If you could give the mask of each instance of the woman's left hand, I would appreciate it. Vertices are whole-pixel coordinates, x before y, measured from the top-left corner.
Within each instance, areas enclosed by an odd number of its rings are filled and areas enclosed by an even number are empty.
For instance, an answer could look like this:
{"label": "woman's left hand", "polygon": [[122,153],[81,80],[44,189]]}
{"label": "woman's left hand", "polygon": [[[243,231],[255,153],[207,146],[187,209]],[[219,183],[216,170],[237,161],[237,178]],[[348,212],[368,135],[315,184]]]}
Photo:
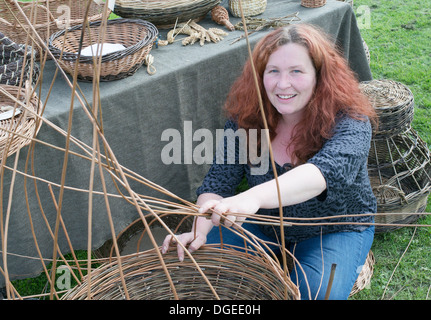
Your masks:
{"label": "woman's left hand", "polygon": [[230,197],[216,200],[209,200],[202,204],[199,210],[200,213],[204,213],[210,211],[212,212],[211,220],[214,225],[217,226],[222,222],[225,226],[230,227],[235,223],[239,225],[243,223],[247,216],[238,216],[234,214],[243,214],[248,215],[255,214],[260,208],[259,202],[256,198],[248,196],[244,193],[234,196]]}

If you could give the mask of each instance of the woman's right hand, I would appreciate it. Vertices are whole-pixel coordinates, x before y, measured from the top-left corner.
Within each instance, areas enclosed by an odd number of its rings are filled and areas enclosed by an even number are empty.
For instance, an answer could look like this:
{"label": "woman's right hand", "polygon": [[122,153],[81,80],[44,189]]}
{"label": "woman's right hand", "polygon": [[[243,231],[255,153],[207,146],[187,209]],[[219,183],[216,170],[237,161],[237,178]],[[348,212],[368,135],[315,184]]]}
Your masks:
{"label": "woman's right hand", "polygon": [[182,248],[188,246],[187,250],[191,253],[197,250],[207,242],[206,234],[192,231],[185,233],[181,234],[174,237],[171,235],[166,236],[163,242],[161,250],[163,254],[167,253],[171,244],[177,244],[177,252],[179,260],[182,261],[184,260],[185,250]]}

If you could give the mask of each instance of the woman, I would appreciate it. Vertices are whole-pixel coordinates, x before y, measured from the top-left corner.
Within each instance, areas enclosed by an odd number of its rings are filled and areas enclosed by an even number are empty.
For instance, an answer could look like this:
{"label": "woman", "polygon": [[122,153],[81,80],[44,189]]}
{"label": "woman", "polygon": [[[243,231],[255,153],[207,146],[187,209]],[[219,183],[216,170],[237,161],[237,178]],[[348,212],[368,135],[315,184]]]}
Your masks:
{"label": "woman", "polygon": [[[306,275],[297,268],[291,271],[291,279],[299,288],[303,299],[322,299],[325,295],[332,264],[337,264],[330,299],[347,299],[370,249],[374,235],[373,218],[370,213],[376,212],[376,201],[370,185],[367,169],[367,161],[372,133],[371,121],[376,121],[375,111],[360,91],[355,76],[330,40],[316,28],[305,24],[298,24],[275,30],[262,39],[256,46],[252,54],[264,107],[278,179],[284,216],[292,218],[309,218],[342,215],[341,219],[321,220],[332,224],[303,226],[288,226],[284,228],[286,247],[295,255]],[[239,213],[279,216],[279,201],[275,176],[271,165],[265,174],[252,175],[250,163],[240,163],[237,158],[235,164],[213,164],[197,192],[200,212],[213,212],[211,220],[203,217],[196,218],[195,230],[179,235],[177,239],[192,252],[206,243],[220,242],[218,227],[222,223],[226,226],[243,223],[245,219],[232,214]],[[264,129],[251,63],[247,61],[242,73],[232,87],[225,106],[229,116],[225,129]],[[279,227],[244,223],[243,227],[262,239],[277,242],[281,235]],[[225,228],[223,232],[223,242],[238,245],[244,245],[244,241]],[[244,176],[247,180],[250,189],[238,194],[234,193]],[[162,252],[166,252],[172,238],[168,235],[162,246]],[[177,244],[180,261],[184,256],[184,250]],[[236,157],[241,151],[237,143]]]}

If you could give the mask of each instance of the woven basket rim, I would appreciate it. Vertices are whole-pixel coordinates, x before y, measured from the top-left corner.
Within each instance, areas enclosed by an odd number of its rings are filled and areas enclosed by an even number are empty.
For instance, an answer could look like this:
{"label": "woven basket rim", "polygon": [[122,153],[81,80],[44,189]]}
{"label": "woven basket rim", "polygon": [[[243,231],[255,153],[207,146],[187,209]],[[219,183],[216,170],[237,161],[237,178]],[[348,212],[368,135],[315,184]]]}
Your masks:
{"label": "woven basket rim", "polygon": [[[148,31],[147,36],[136,43],[120,51],[112,52],[101,56],[102,62],[105,62],[120,59],[137,52],[152,42],[158,36],[158,30],[152,23],[144,20],[136,19],[129,19],[117,18],[108,20],[107,23],[112,25],[128,23],[135,24],[147,27]],[[61,52],[61,47],[60,49],[54,46],[52,42],[59,37],[63,36],[66,32],[70,35],[72,31],[82,30],[83,25],[81,24],[57,32],[52,35],[49,40],[49,48],[53,55],[59,57],[62,53],[62,60],[76,61],[79,58],[79,63],[93,63],[93,56],[79,56],[79,54],[65,51]],[[95,21],[89,23],[90,28],[93,27],[100,27],[103,21]],[[106,42],[109,39],[105,39]]]}

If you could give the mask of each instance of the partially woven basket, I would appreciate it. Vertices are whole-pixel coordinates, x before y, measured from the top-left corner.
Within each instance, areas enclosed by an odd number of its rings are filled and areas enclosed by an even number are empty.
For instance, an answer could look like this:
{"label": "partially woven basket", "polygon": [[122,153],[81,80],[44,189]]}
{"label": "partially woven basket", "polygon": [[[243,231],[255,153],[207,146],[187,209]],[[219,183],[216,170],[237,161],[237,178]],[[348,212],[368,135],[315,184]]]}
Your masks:
{"label": "partially woven basket", "polygon": [[[124,50],[103,54],[101,59],[102,61],[100,71],[100,81],[109,81],[121,79],[132,75],[141,67],[152,48],[153,43],[158,34],[157,28],[150,22],[138,19],[112,19],[107,21],[105,36],[103,43],[119,44],[125,46]],[[52,35],[49,41],[49,48],[55,57],[60,60],[65,71],[72,75],[75,68],[78,68],[78,79],[84,81],[93,81],[97,67],[94,63],[93,56],[80,56],[78,62],[78,57],[82,49],[98,43],[101,32],[102,21],[96,21],[89,24],[89,28],[85,28],[84,36],[81,47],[80,45],[82,25],[78,25],[65,30],[60,31]]]}
{"label": "partially woven basket", "polygon": [[427,200],[431,190],[431,154],[426,144],[412,128],[401,134],[381,139],[373,139],[371,145],[368,160],[368,171],[373,191],[377,199],[377,213],[382,213],[382,215],[376,215],[375,222],[384,225],[376,227],[376,232],[384,232],[400,228],[396,224],[407,224],[415,222],[418,218],[420,213],[425,211]]}
{"label": "partially woven basket", "polygon": [[[0,157],[3,157],[5,151],[9,157],[23,147],[29,144],[39,129],[40,125],[40,121],[37,121],[35,113],[37,114],[39,103],[36,94],[31,94],[31,88],[28,84],[27,89],[22,87],[6,85],[0,85],[0,114],[2,114],[5,107],[15,107],[21,111],[20,114],[8,119],[0,120]],[[14,100],[2,93],[3,90],[14,97],[18,97],[18,100],[25,103],[29,101],[26,107],[34,112],[34,114],[19,105],[16,105]]]}
{"label": "partially woven basket", "polygon": [[[50,35],[66,27],[66,21],[68,22],[68,26],[72,26],[83,23],[88,1],[86,0],[40,0],[33,2],[16,1],[31,22],[33,27],[43,40],[48,40]],[[12,41],[22,44],[28,44],[36,48],[39,53],[41,52],[40,45],[29,38],[29,33],[35,39],[27,23],[20,13],[13,0],[0,0],[0,21],[2,26],[2,30]],[[102,16],[103,5],[99,5],[92,0],[88,14],[88,21],[94,21],[99,20]]]}
{"label": "partially woven basket", "polygon": [[157,28],[162,29],[170,28],[177,23],[187,22],[189,19],[199,21],[206,16],[209,11],[221,2],[221,0],[138,0],[117,0],[114,9],[114,13],[124,18],[139,18],[150,22],[157,26]]}
{"label": "partially woven basket", "polygon": [[301,0],[301,5],[305,7],[311,8],[315,8],[323,6],[326,4],[326,0]]}
{"label": "partially woven basket", "polygon": [[366,260],[356,281],[353,287],[349,296],[350,297],[357,293],[361,291],[365,288],[370,285],[371,280],[374,270],[375,258],[373,252],[370,250],[367,256]]}
{"label": "partially woven basket", "polygon": [[414,114],[414,96],[408,87],[401,83],[391,80],[384,79],[382,80],[374,80],[360,83],[360,89],[368,98],[374,107],[379,117],[379,127],[377,128],[375,133],[376,137],[385,137],[399,134],[403,132],[411,126]]}
{"label": "partially woven basket", "polygon": [[18,45],[12,41],[2,33],[0,31],[0,84],[13,85],[19,85],[24,86],[27,80],[31,80],[32,84],[35,84],[39,76],[40,71],[38,65],[34,62],[32,66],[32,60],[34,60],[36,54],[30,46]]}
{"label": "partially woven basket", "polygon": [[[290,280],[284,278],[282,269],[275,263],[268,263],[265,257],[256,252],[250,253],[243,252],[227,246],[221,248],[215,245],[205,245],[193,253],[193,257],[201,269],[205,277],[201,274],[195,264],[187,255],[183,262],[179,262],[175,248],[162,256],[179,300],[212,300],[218,298],[224,300],[296,300],[300,298],[299,290]],[[172,300],[176,298],[155,248],[147,251],[122,257],[122,270],[128,294],[131,300]],[[63,300],[82,300],[90,298],[96,300],[122,300],[126,297],[119,270],[118,259],[113,258],[112,262],[103,264],[91,272],[91,282],[85,278],[82,284],[72,289],[63,296]],[[90,288],[91,297],[87,296]],[[207,283],[206,278],[212,287]]]}
{"label": "partially woven basket", "polygon": [[264,12],[266,8],[267,4],[267,0],[229,0],[229,9],[232,15],[236,17],[241,17],[240,3],[239,2],[241,1],[243,12],[245,17],[255,16],[260,14]]}

